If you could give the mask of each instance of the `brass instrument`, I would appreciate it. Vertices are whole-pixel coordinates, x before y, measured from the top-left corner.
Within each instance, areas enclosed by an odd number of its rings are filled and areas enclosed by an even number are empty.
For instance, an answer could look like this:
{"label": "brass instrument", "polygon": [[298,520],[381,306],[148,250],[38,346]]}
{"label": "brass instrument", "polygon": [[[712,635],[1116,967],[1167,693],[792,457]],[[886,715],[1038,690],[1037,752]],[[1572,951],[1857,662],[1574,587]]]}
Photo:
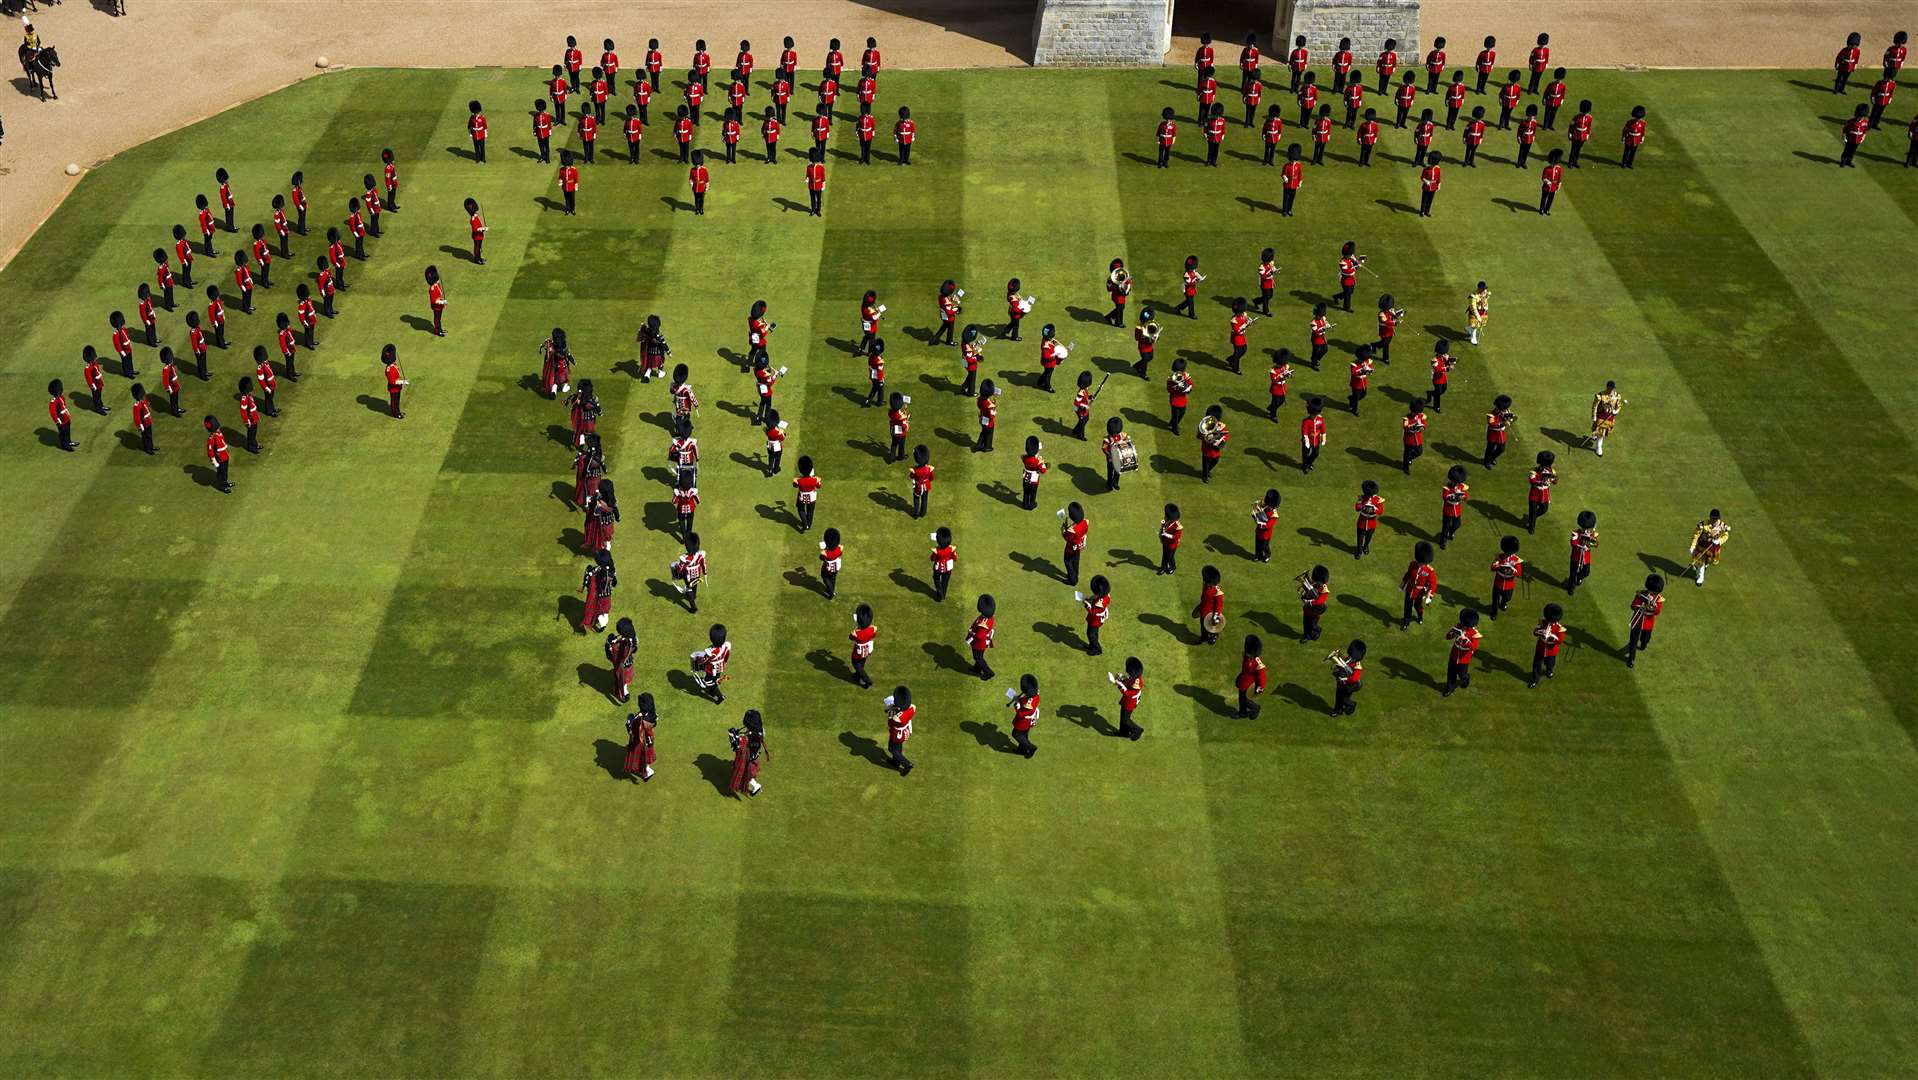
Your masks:
{"label": "brass instrument", "polygon": [[1201,417],[1198,426],[1198,434],[1202,440],[1213,445],[1217,445],[1222,441],[1219,436],[1219,431],[1225,427],[1221,419],[1208,415]]}
{"label": "brass instrument", "polygon": [[1122,295],[1127,295],[1132,289],[1132,280],[1130,275],[1123,266],[1111,270],[1108,279],[1108,288]]}
{"label": "brass instrument", "polygon": [[1205,615],[1201,620],[1201,625],[1208,634],[1217,635],[1223,630],[1225,623],[1225,616],[1220,611]]}
{"label": "brass instrument", "polygon": [[1406,315],[1404,308],[1392,308],[1387,311],[1395,321],[1402,321]]}
{"label": "brass instrument", "polygon": [[1463,628],[1455,625],[1445,632],[1444,639],[1449,642],[1460,643],[1464,641],[1464,637]]}
{"label": "brass instrument", "polygon": [[1325,661],[1332,665],[1334,676],[1342,680],[1350,676],[1353,668],[1353,663],[1347,655],[1341,650],[1334,650],[1325,657]]}
{"label": "brass instrument", "polygon": [[1147,341],[1155,344],[1163,332],[1163,327],[1155,321],[1149,321],[1141,325],[1144,333],[1145,333]]}
{"label": "brass instrument", "polygon": [[1310,571],[1299,573],[1295,578],[1302,601],[1309,602],[1317,598],[1318,594],[1318,585],[1310,580]]}
{"label": "brass instrument", "polygon": [[1663,598],[1662,593],[1642,593],[1638,594],[1647,601],[1641,605],[1635,603],[1629,626],[1634,631],[1639,630],[1645,617],[1651,612],[1655,611],[1662,603]]}

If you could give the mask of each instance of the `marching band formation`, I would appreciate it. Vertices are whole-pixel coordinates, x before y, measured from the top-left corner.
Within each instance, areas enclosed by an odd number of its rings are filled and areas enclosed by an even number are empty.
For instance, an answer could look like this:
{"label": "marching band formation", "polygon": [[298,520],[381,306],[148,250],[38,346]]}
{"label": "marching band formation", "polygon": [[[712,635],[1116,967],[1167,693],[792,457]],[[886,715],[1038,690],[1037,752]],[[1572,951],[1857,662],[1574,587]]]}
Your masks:
{"label": "marching band formation", "polygon": [[[625,771],[638,782],[652,778],[659,716],[653,694],[632,692],[640,645],[633,619],[612,617],[619,579],[612,548],[622,514],[599,426],[604,411],[592,379],[582,378],[562,327],[538,346],[537,390],[567,410],[574,458],[573,506],[582,517],[581,633],[602,632],[617,702],[631,703]],[[672,418],[665,453],[679,549],[667,570],[690,615],[712,570],[694,523],[700,501],[699,400],[688,363],[675,363],[658,314],[644,318],[635,336],[637,381],[665,381]],[[999,388],[978,372],[990,335],[1013,344],[1040,301],[1014,276],[1006,282],[1006,324],[995,332],[962,320],[967,291],[951,279],[932,289],[930,345],[956,348],[963,376],[953,387],[977,409],[976,454],[994,453]],[[238,381],[247,450],[259,450],[257,389],[271,418],[278,376],[297,382],[297,352],[317,348],[317,319],[334,315],[336,293],[347,290],[345,235],[329,227],[314,290],[301,283],[295,315],[277,317],[280,368],[257,346],[253,376]],[[886,388],[885,305],[868,289],[858,301],[859,353],[866,366],[865,406],[881,408],[889,461],[904,464],[912,517],[926,518],[936,473],[928,445],[910,446],[912,397]],[[1275,422],[1303,368],[1322,372],[1331,354],[1332,310],[1351,315],[1360,273],[1378,276],[1355,242],[1345,242],[1329,269],[1337,287],[1301,321],[1303,360],[1286,347],[1272,349],[1266,419]],[[1471,663],[1485,636],[1480,617],[1496,623],[1527,573],[1518,535],[1498,540],[1485,606],[1461,608],[1447,631],[1446,697],[1470,686]],[[1472,488],[1468,466],[1456,464],[1441,485],[1436,543],[1420,539],[1400,580],[1402,631],[1423,623],[1440,590],[1435,555],[1455,540]],[[777,324],[759,299],[745,318],[746,361],[759,396],[751,421],[765,433],[765,476],[779,475],[792,429],[774,405],[777,385],[790,371],[771,359]],[[579,121],[602,120],[620,68],[611,39],[582,89],[583,54],[572,37],[535,111],[541,161],[570,94],[582,94]],[[272,234],[260,224],[233,257],[236,297],[250,312],[255,289],[271,289],[271,262],[291,259],[289,236],[307,232],[303,176],[295,172],[287,195],[273,198]],[[1410,403],[1402,420],[1399,464],[1408,476],[1438,418],[1457,359],[1448,340],[1436,340],[1430,358],[1430,389]],[[1386,292],[1376,300],[1376,334],[1355,348],[1345,373],[1345,408],[1358,417],[1377,364],[1388,364],[1407,312]],[[1223,370],[1240,376],[1255,324],[1274,315],[1275,250],[1266,246],[1253,261],[1258,297],[1231,299]],[[384,214],[397,213],[399,182],[392,151],[384,151],[381,182],[368,173],[343,222],[360,261]],[[1542,93],[1547,128],[1565,100],[1564,68],[1550,69],[1548,39],[1540,34],[1526,92],[1514,70],[1499,95],[1503,128],[1525,93]],[[724,624],[713,623],[687,661],[694,692],[723,704],[734,649]],[[734,759],[731,791],[755,796],[768,754],[764,717],[750,709],[727,735]],[[1547,603],[1533,624],[1532,688],[1554,677],[1561,650],[1577,643],[1559,603]],[[1356,713],[1368,643],[1357,638],[1327,653],[1334,716]],[[1097,447],[1110,493],[1141,469],[1141,455],[1121,416],[1111,415]],[[909,686],[898,686],[883,700],[889,762],[904,777],[915,767],[904,753],[918,715]],[[1654,572],[1631,600],[1626,665],[1647,649],[1664,605],[1665,578]],[[1030,759],[1041,699],[1039,678],[1028,672],[1006,691],[1013,749]],[[1331,570],[1315,564],[1296,575],[1302,642],[1318,642],[1332,591]],[[1302,38],[1287,60],[1291,86],[1322,150],[1330,123]],[[207,349],[226,347],[225,294],[210,284],[205,317],[184,316],[198,376],[207,379]],[[1220,642],[1227,624],[1223,573],[1205,564],[1192,616],[1200,645]],[[1537,452],[1526,474],[1525,534],[1534,536],[1562,479],[1554,451]],[[1220,404],[1210,404],[1196,422],[1198,480],[1210,485],[1233,435]],[[1118,736],[1138,740],[1145,664],[1135,655],[1106,676],[1118,693]],[[1057,511],[1065,585],[1076,588],[1091,526],[1087,508],[1075,501]],[[973,676],[989,681],[998,601],[979,594],[964,633]],[[165,248],[154,251],[159,308],[172,311],[175,282],[191,288],[195,251],[184,226],[173,227],[177,274]],[[1720,559],[1731,529],[1715,508],[1691,533],[1688,572],[1699,587]],[[1327,394],[1305,394],[1298,441],[1300,476],[1309,476],[1329,438]],[[1256,717],[1268,679],[1263,640],[1248,634],[1236,683],[1239,717]],[[1600,536],[1596,514],[1584,509],[1568,537],[1567,596],[1587,582]],[[1087,654],[1101,655],[1100,630],[1113,616],[1113,582],[1097,573],[1073,597],[1084,608]],[[1628,401],[1611,380],[1593,395],[1585,445],[1601,458]],[[872,606],[860,603],[848,634],[851,681],[866,689],[879,635]],[[1377,481],[1366,479],[1354,503],[1353,559],[1370,555],[1387,500]],[[653,40],[634,79],[626,131],[635,148],[665,62]],[[780,54],[764,131],[771,162],[796,77],[797,56],[789,37]],[[1494,470],[1517,430],[1513,399],[1498,393],[1486,413],[1481,469]],[[1200,111],[1214,158],[1224,121],[1209,37],[1196,58]],[[791,481],[796,529],[811,532],[825,483],[811,456],[800,454]],[[1165,329],[1151,303],[1142,303],[1130,325],[1137,378],[1149,379]],[[1111,375],[1086,369],[1074,375],[1071,440],[1082,443]],[[1033,512],[1050,463],[1038,436],[1027,436],[1018,455],[1019,509]],[[932,598],[944,603],[960,559],[950,526],[928,533]],[[1269,564],[1283,495],[1274,487],[1250,504],[1254,563]],[[1103,279],[1109,327],[1124,331],[1135,282],[1123,258],[1113,258]],[[1050,395],[1056,370],[1079,349],[1048,322],[1039,333],[1036,388]],[[1167,365],[1168,430],[1178,437],[1197,384],[1184,356]],[[702,41],[696,49],[677,123],[683,150],[713,66]],[[1365,93],[1347,44],[1334,57],[1333,91],[1346,102],[1348,127],[1357,121]],[[845,59],[835,39],[821,71],[822,108],[810,130],[823,148]],[[882,57],[870,37],[859,60],[860,138],[867,143]],[[726,91],[729,159],[754,61],[743,40]],[[846,556],[838,529],[826,527],[818,544],[820,594],[832,601]],[[1176,574],[1185,525],[1178,505],[1168,503],[1159,524],[1160,575]],[[1492,312],[1492,289],[1480,280],[1462,304],[1470,346],[1484,343]],[[228,443],[216,416],[204,418],[214,486],[230,492]],[[1177,273],[1182,297],[1169,313],[1198,319],[1197,290],[1209,278],[1191,254]],[[1250,127],[1263,91],[1257,45],[1249,38],[1239,64]],[[144,452],[154,453],[152,400],[141,383],[132,384],[133,416]],[[54,379],[47,403],[61,449],[74,449],[66,392]],[[118,310],[108,320],[122,376],[135,377],[132,331]],[[83,376],[94,410],[105,414],[103,362],[90,345],[83,351]],[[407,385],[394,345],[380,357],[395,420]],[[170,412],[182,416],[178,364],[169,347],[158,347]],[[447,293],[436,267],[424,272],[433,333],[440,334]],[[210,200],[197,198],[201,254],[213,258],[217,225]],[[154,290],[142,284],[137,312],[147,346],[157,346]],[[477,201],[464,200],[476,266],[488,231]],[[235,232],[235,198],[225,169],[215,177],[226,231]],[[1393,96],[1402,128],[1420,92],[1409,71]],[[1426,93],[1437,93],[1445,70],[1444,41],[1425,58]],[[470,106],[474,161],[485,163],[486,120],[477,101]],[[1286,213],[1298,186],[1300,147],[1293,144],[1283,178]],[[1159,167],[1167,166],[1177,120],[1168,108],[1159,127]],[[1461,70],[1446,89],[1447,127],[1455,124],[1465,91]],[[1376,63],[1381,95],[1390,87],[1398,62],[1390,41]],[[1625,165],[1645,135],[1641,107],[1624,129]],[[1263,126],[1269,165],[1285,122],[1273,105]],[[1424,110],[1418,160],[1435,177],[1438,167]],[[1474,66],[1482,94],[1496,61],[1490,38]],[[578,173],[562,150],[562,181],[571,213]],[[906,164],[915,128],[901,109],[900,164]],[[1590,136],[1590,102],[1574,121],[1575,149]],[[689,153],[696,205],[703,204],[699,154]]]}

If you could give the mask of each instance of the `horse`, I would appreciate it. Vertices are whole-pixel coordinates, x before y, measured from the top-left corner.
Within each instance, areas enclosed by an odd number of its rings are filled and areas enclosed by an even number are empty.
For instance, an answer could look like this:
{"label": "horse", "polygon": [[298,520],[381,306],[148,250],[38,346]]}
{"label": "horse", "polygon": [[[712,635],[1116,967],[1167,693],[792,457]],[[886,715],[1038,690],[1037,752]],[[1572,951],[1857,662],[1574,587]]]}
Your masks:
{"label": "horse", "polygon": [[57,100],[57,92],[54,88],[53,70],[60,66],[60,60],[55,47],[44,46],[35,51],[23,43],[17,52],[24,73],[42,101],[50,98]]}

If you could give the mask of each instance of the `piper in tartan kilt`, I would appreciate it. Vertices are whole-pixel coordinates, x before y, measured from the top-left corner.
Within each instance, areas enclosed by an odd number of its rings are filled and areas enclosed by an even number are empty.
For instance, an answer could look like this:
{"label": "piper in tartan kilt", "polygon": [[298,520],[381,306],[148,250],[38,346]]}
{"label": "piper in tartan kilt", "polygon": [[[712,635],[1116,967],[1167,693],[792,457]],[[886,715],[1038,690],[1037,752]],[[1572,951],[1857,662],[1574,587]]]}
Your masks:
{"label": "piper in tartan kilt", "polygon": [[587,551],[610,551],[610,546],[620,517],[614,483],[609,477],[601,480],[592,500],[585,508],[584,538]]}
{"label": "piper in tartan kilt", "polygon": [[593,499],[606,473],[606,466],[599,436],[595,433],[590,433],[585,436],[584,444],[576,455],[575,468],[576,483],[573,498],[574,507],[584,510]]}
{"label": "piper in tartan kilt", "polygon": [[[629,700],[637,650],[636,631],[630,618],[622,617],[616,624],[615,633],[608,636],[605,642],[606,657],[612,665],[615,687],[614,698],[622,704]],[[650,699],[646,698],[643,704],[647,705],[649,710]]]}
{"label": "piper in tartan kilt", "polygon": [[743,717],[742,728],[730,729],[729,736],[734,754],[734,764],[730,787],[735,796],[742,791],[749,797],[757,795],[762,789],[758,776],[762,759],[769,760],[761,716],[757,710],[747,710]]}
{"label": "piper in tartan kilt", "polygon": [[601,549],[594,552],[593,561],[584,572],[581,587],[586,596],[580,627],[582,633],[597,629],[603,629],[609,619],[613,593],[617,583],[617,579],[610,551]]}
{"label": "piper in tartan kilt", "polygon": [[[657,716],[651,693],[641,693],[638,698],[636,711],[630,714],[626,720],[628,739],[624,764],[625,774],[642,782],[650,780],[654,773],[653,765],[656,760],[655,739]],[[628,622],[622,619],[622,627]]]}

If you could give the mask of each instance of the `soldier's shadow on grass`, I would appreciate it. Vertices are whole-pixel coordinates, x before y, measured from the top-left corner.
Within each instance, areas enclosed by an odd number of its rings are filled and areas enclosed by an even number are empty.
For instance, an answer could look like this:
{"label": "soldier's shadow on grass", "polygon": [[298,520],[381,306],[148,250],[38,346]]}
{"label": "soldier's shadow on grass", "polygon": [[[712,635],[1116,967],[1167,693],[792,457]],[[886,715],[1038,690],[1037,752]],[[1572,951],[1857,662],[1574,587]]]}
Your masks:
{"label": "soldier's shadow on grass", "polygon": [[1233,704],[1217,691],[1191,684],[1178,684],[1173,687],[1174,693],[1219,716],[1230,717],[1234,710]]}
{"label": "soldier's shadow on grass", "polygon": [[579,684],[606,696],[608,700],[617,704],[614,673],[610,667],[603,667],[590,663],[581,663],[577,668]]}
{"label": "soldier's shadow on grass", "polygon": [[1384,454],[1366,447],[1348,446],[1345,452],[1364,463],[1379,467],[1400,469],[1400,462]]}
{"label": "soldier's shadow on grass", "polygon": [[562,529],[555,543],[572,554],[582,551],[584,543],[584,535],[582,530],[577,528]]}
{"label": "soldier's shadow on grass", "polygon": [[693,761],[701,775],[720,795],[733,799],[735,795],[731,788],[731,782],[733,771],[733,762],[708,753],[700,755]]}
{"label": "soldier's shadow on grass", "polygon": [[1196,466],[1182,459],[1173,458],[1163,454],[1153,454],[1150,463],[1154,471],[1166,475],[1179,475],[1197,478],[1202,475],[1201,470]]}
{"label": "soldier's shadow on grass", "polygon": [[1529,669],[1496,654],[1481,649],[1475,655],[1475,663],[1483,670],[1507,675],[1521,681],[1529,681],[1530,674]]}
{"label": "soldier's shadow on grass", "polygon": [[797,514],[782,504],[769,504],[761,503],[754,508],[759,516],[772,523],[783,525],[789,525],[796,529],[800,524]]}
{"label": "soldier's shadow on grass", "polygon": [[1431,447],[1437,454],[1447,460],[1469,464],[1479,462],[1482,458],[1454,444],[1435,442]]}
{"label": "soldier's shadow on grass", "polygon": [[1095,468],[1063,462],[1059,467],[1070,479],[1075,490],[1084,495],[1095,495],[1105,491],[1105,479],[1103,473]]}
{"label": "soldier's shadow on grass", "polygon": [[941,439],[955,446],[968,449],[974,445],[974,440],[966,434],[947,428],[941,427],[935,429],[935,435]]}
{"label": "soldier's shadow on grass", "polygon": [[885,459],[888,452],[888,447],[873,438],[849,439],[845,444],[848,448],[866,453],[876,458]]}
{"label": "soldier's shadow on grass", "polygon": [[1586,449],[1586,439],[1570,431],[1556,428],[1541,428],[1539,434],[1570,449]]}
{"label": "soldier's shadow on grass", "polygon": [[977,490],[982,494],[996,501],[1015,508],[1023,508],[1023,503],[1020,493],[1015,492],[1001,480],[988,483],[983,482],[977,485]]}
{"label": "soldier's shadow on grass", "polygon": [[849,731],[841,732],[838,742],[847,749],[849,756],[856,757],[876,766],[889,769],[892,767],[886,753],[874,739]]}
{"label": "soldier's shadow on grass", "polygon": [[902,496],[885,488],[870,493],[869,498],[875,503],[883,508],[909,513],[911,508],[910,503]]}
{"label": "soldier's shadow on grass", "polygon": [[[670,502],[657,501],[644,504],[642,511],[642,524],[649,530],[670,534],[676,532],[678,517],[675,506]],[[555,495],[564,498],[570,495],[571,488],[562,481],[555,484]],[[563,489],[565,495],[560,494]]]}
{"label": "soldier's shadow on grass", "polygon": [[1521,212],[1536,213],[1536,206],[1522,201],[1499,197],[1489,200],[1492,204],[1506,208],[1510,213],[1517,213]]}
{"label": "soldier's shadow on grass", "polygon": [[1020,552],[1011,552],[1007,557],[1024,571],[1060,581],[1064,580],[1063,572],[1055,567],[1048,559]]}
{"label": "soldier's shadow on grass", "polygon": [[1034,424],[1041,431],[1049,435],[1065,438],[1072,438],[1072,428],[1060,421],[1048,416],[1034,417]]}
{"label": "soldier's shadow on grass", "polygon": [[756,456],[748,455],[739,451],[734,451],[729,456],[730,460],[739,465],[760,473],[765,473],[765,462]]}
{"label": "soldier's shadow on grass", "polygon": [[1110,325],[1109,320],[1105,317],[1106,313],[1068,304],[1065,310],[1070,317],[1077,322]]}
{"label": "soldier's shadow on grass", "polygon": [[1269,472],[1283,467],[1289,469],[1298,467],[1298,462],[1277,451],[1259,447],[1247,447],[1246,452],[1247,456],[1263,464]]}
{"label": "soldier's shadow on grass", "polygon": [[1423,687],[1434,690],[1443,690],[1443,685],[1434,676],[1425,670],[1397,657],[1384,657],[1380,663],[1389,678],[1395,680],[1406,680]]}
{"label": "soldier's shadow on grass", "polygon": [[1055,644],[1076,650],[1083,650],[1084,646],[1079,637],[1070,627],[1055,623],[1040,621],[1033,624],[1032,629],[1038,635]]}
{"label": "soldier's shadow on grass", "polygon": [[1161,430],[1170,431],[1170,421],[1155,414],[1141,410],[1127,407],[1120,410],[1121,417],[1128,424],[1137,427],[1155,428]]}
{"label": "soldier's shadow on grass", "polygon": [[834,393],[838,396],[843,398],[853,405],[863,408],[868,406],[866,395],[862,394],[852,387],[842,385],[834,387]]}
{"label": "soldier's shadow on grass", "polygon": [[[1387,209],[1395,214],[1404,213],[1418,214],[1417,208],[1405,203],[1389,199],[1375,199],[1375,204]],[[1388,155],[1380,155],[1388,160],[1397,160]]]}
{"label": "soldier's shadow on grass", "polygon": [[616,781],[628,781],[630,777],[625,768],[626,747],[607,739],[597,739],[594,744],[596,765]]}
{"label": "soldier's shadow on grass", "polygon": [[569,449],[574,449],[574,444],[572,430],[562,425],[554,424],[547,427],[546,432],[548,439]]}
{"label": "soldier's shadow on grass", "polygon": [[1075,725],[1099,735],[1114,736],[1119,735],[1118,728],[1104,723],[1097,709],[1091,706],[1080,704],[1062,706],[1056,712],[1059,717]]}
{"label": "soldier's shadow on grass", "polygon": [[433,326],[431,319],[411,314],[404,314],[400,316],[400,321],[414,331],[432,334]]}
{"label": "soldier's shadow on grass", "polygon": [[[1245,196],[1237,196],[1236,201],[1245,206],[1252,212],[1266,212],[1277,213],[1281,212],[1281,208],[1275,204]],[[1247,155],[1233,155],[1246,157]]]}
{"label": "soldier's shadow on grass", "polygon": [[685,607],[685,598],[676,586],[662,579],[650,578],[646,583],[649,594],[656,598],[667,601],[678,607]]}
{"label": "soldier's shadow on grass", "polygon": [[934,663],[937,668],[965,675],[973,675],[970,665],[958,650],[951,645],[941,642],[928,642],[922,645],[922,650]]}
{"label": "soldier's shadow on grass", "polygon": [[182,470],[188,475],[200,486],[211,488],[215,486],[217,481],[217,473],[212,467],[198,465],[185,465]]}
{"label": "soldier's shadow on grass", "polygon": [[714,403],[719,410],[734,416],[750,421],[755,417],[756,411],[752,405],[721,400]]}
{"label": "soldier's shadow on grass", "polygon": [[771,201],[781,209],[782,213],[791,211],[795,211],[810,215],[810,206],[785,197],[774,197]]}
{"label": "soldier's shadow on grass", "polygon": [[1328,547],[1343,553],[1350,553],[1354,550],[1353,545],[1344,542],[1328,533],[1312,527],[1301,527],[1296,533],[1316,547]]}
{"label": "soldier's shadow on grass", "polygon": [[838,654],[828,649],[820,648],[808,652],[806,658],[814,669],[837,681],[842,681],[858,685],[848,664]]}
{"label": "soldier's shadow on grass", "polygon": [[1128,549],[1112,548],[1107,553],[1113,559],[1108,565],[1112,567],[1131,565],[1147,569],[1157,569],[1158,564],[1145,554]]}
{"label": "soldier's shadow on grass", "polygon": [[1397,621],[1391,613],[1378,605],[1347,592],[1337,593],[1334,599],[1336,603],[1353,609],[1379,622],[1382,626],[1389,627],[1394,626]]}
{"label": "soldier's shadow on grass", "polygon": [[1500,505],[1486,501],[1480,500],[1471,503],[1483,517],[1494,522],[1515,527],[1523,527],[1525,523],[1523,519],[1506,510]]}
{"label": "soldier's shadow on grass", "polygon": [[442,245],[439,250],[450,257],[469,263],[474,262],[471,250],[452,245]]}
{"label": "soldier's shadow on grass", "polygon": [[559,596],[555,616],[572,628],[578,629],[585,612],[585,604],[581,597],[571,594]]}
{"label": "soldier's shadow on grass", "polygon": [[1682,575],[1687,573],[1687,568],[1673,560],[1665,557],[1646,552],[1638,552],[1637,557],[1647,568],[1649,572],[1665,575]]}
{"label": "soldier's shadow on grass", "polygon": [[1242,547],[1221,533],[1215,533],[1208,536],[1204,541],[1204,545],[1207,550],[1231,557],[1250,559],[1254,556],[1252,552]]}
{"label": "soldier's shadow on grass", "polygon": [[1411,522],[1401,518],[1382,516],[1380,522],[1382,526],[1399,534],[1408,536],[1416,540],[1434,541],[1436,538]]}
{"label": "soldier's shadow on grass", "polygon": [[690,203],[670,195],[660,197],[659,201],[674,212],[691,212],[696,208]]}
{"label": "soldier's shadow on grass", "polygon": [[827,595],[824,582],[817,577],[797,568],[786,570],[783,576],[789,584],[814,593],[822,597]]}
{"label": "soldier's shadow on grass", "polygon": [[752,371],[752,366],[746,355],[726,347],[721,347],[716,350],[717,356],[731,364],[743,373]]}
{"label": "soldier's shadow on grass", "polygon": [[889,575],[889,579],[898,587],[914,594],[923,596],[929,599],[937,600],[937,593],[930,583],[917,578],[907,572],[902,568],[894,568]]}
{"label": "soldier's shadow on grass", "polygon": [[564,203],[547,196],[539,196],[534,199],[535,204],[544,210],[563,213],[565,209]]}
{"label": "soldier's shadow on grass", "polygon": [[1159,613],[1147,612],[1139,615],[1138,620],[1141,624],[1163,630],[1181,644],[1192,645],[1200,644],[1199,635],[1184,623],[1175,621]]}
{"label": "soldier's shadow on grass", "polygon": [[1275,687],[1273,691],[1274,695],[1299,707],[1320,711],[1328,711],[1331,706],[1330,701],[1317,696],[1300,684],[1288,682]]}
{"label": "soldier's shadow on grass", "polygon": [[972,735],[981,747],[1003,753],[1016,754],[1022,753],[1008,732],[1003,731],[995,724],[990,724],[978,721],[965,721],[959,725],[961,730]]}

